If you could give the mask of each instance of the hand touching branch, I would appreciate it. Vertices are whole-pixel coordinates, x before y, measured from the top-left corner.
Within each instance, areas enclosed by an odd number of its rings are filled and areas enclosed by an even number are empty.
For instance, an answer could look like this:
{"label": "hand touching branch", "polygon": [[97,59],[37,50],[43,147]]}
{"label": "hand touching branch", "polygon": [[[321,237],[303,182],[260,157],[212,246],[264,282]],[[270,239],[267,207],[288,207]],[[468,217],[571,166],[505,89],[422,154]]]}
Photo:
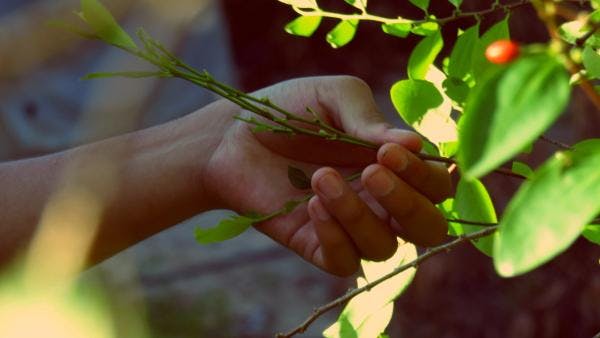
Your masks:
{"label": "hand touching branch", "polygon": [[[270,213],[287,201],[304,196],[306,192],[299,191],[290,184],[287,177],[287,166],[294,165],[312,174],[312,188],[316,194],[306,206],[299,207],[291,213],[260,224],[258,229],[297,253],[308,261],[329,272],[339,275],[350,275],[358,269],[360,259],[385,260],[395,252],[397,235],[421,245],[429,246],[441,243],[447,231],[447,223],[433,204],[446,198],[450,191],[450,178],[444,166],[419,160],[412,152],[420,151],[421,143],[416,134],[390,127],[378,111],[369,88],[364,82],[352,77],[341,76],[300,79],[284,82],[257,92],[254,96],[264,96],[290,112],[307,116],[306,107],[316,111],[323,120],[352,135],[384,146],[377,152],[365,148],[313,137],[281,135],[270,133],[252,133],[250,125],[237,121],[232,122],[210,159],[204,171],[205,184],[223,206],[242,213],[249,212]],[[366,167],[359,182],[347,183],[343,177],[361,170]]]}

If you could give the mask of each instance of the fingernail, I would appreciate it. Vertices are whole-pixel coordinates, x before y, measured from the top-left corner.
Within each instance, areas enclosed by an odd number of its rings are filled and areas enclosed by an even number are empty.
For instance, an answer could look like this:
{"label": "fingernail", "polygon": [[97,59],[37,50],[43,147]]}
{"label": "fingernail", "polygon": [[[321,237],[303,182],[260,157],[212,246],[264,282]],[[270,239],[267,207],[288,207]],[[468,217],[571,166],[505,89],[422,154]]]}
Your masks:
{"label": "fingernail", "polygon": [[397,146],[395,147],[391,146],[388,148],[384,148],[385,152],[381,156],[381,160],[380,158],[381,163],[396,173],[404,171],[408,165],[408,158],[407,154]]}
{"label": "fingernail", "polygon": [[315,214],[315,215],[319,220],[324,222],[330,220],[330,218],[329,214],[324,208],[320,202],[316,202],[316,203],[311,204],[312,208],[312,210]]}
{"label": "fingernail", "polygon": [[342,196],[343,190],[343,186],[341,181],[338,177],[333,174],[327,174],[321,178],[318,182],[318,188],[320,192],[322,192],[325,197],[329,199],[336,199]]}
{"label": "fingernail", "polygon": [[376,197],[382,197],[388,195],[392,191],[394,187],[394,183],[390,176],[385,172],[383,170],[379,170],[368,178],[366,181],[366,184],[369,191],[372,194]]}

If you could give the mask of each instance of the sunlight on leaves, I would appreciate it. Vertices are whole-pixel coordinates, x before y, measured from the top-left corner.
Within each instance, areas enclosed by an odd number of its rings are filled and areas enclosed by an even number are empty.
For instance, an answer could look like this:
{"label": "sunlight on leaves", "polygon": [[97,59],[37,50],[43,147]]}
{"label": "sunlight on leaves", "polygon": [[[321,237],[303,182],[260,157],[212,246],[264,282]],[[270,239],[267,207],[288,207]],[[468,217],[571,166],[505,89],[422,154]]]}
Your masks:
{"label": "sunlight on leaves", "polygon": [[[410,268],[373,288],[369,291],[361,293],[350,301],[343,310],[337,322],[323,332],[324,336],[330,338],[337,338],[356,337],[377,338],[387,327],[393,311],[393,301],[408,287],[417,269]],[[389,273],[395,268],[413,260],[417,257],[416,247],[409,243],[402,243],[393,257],[384,262],[377,262],[361,261],[365,277],[359,277],[356,284],[360,287]]]}
{"label": "sunlight on leaves", "polygon": [[590,139],[573,146],[573,151],[557,153],[542,165],[520,188],[507,207],[499,227],[499,236],[494,245],[494,265],[500,275],[506,277],[516,276],[527,272],[545,263],[568,248],[579,236],[587,225],[600,211],[600,201],[597,197],[600,193],[600,139]]}
{"label": "sunlight on leaves", "polygon": [[423,80],[428,70],[443,47],[443,40],[440,30],[435,33],[426,37],[420,41],[411,53],[408,63],[408,73],[410,79],[417,80]]}
{"label": "sunlight on leaves", "polygon": [[338,48],[343,46],[349,43],[353,39],[357,29],[358,24],[358,20],[344,20],[339,23],[327,34],[326,39],[329,44],[334,48]]}
{"label": "sunlight on leaves", "polygon": [[381,27],[383,31],[387,34],[402,38],[403,38],[407,37],[410,33],[412,28],[412,23],[408,22],[402,23],[384,24],[383,23]]}
{"label": "sunlight on leaves", "polygon": [[480,82],[470,92],[459,127],[459,135],[461,146],[458,155],[459,165],[467,177],[481,177],[518,153],[543,133],[560,115],[565,109],[570,97],[569,78],[563,66],[555,57],[545,54],[521,58],[507,68],[498,69]]}
{"label": "sunlight on leaves", "polygon": [[319,26],[321,22],[322,18],[319,16],[300,16],[289,23],[285,26],[284,30],[288,33],[294,35],[306,37],[312,36]]}

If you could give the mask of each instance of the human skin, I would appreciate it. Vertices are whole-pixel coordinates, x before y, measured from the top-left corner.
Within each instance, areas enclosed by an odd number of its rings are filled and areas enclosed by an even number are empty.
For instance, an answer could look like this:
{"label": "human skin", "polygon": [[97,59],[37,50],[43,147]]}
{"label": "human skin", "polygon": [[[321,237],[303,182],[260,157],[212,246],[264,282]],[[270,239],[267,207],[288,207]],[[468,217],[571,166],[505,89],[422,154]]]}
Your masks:
{"label": "human skin", "polygon": [[[383,146],[377,151],[314,137],[253,133],[250,126],[232,117],[249,114],[228,101],[220,100],[186,116],[161,125],[45,156],[0,164],[0,262],[6,262],[30,242],[48,204],[60,190],[79,182],[88,192],[101,196],[102,206],[95,235],[86,260],[88,267],[154,234],[204,211],[225,208],[241,213],[249,212],[270,213],[287,201],[307,194],[291,186],[287,177],[287,167],[292,165],[312,174],[311,184],[315,195],[308,203],[300,206],[291,213],[260,224],[256,228],[318,267],[334,275],[347,276],[357,271],[361,258],[379,261],[391,257],[397,248],[397,235],[420,245],[429,246],[442,243],[447,231],[447,223],[434,205],[449,196],[451,187],[449,174],[444,166],[422,161],[413,153],[420,151],[421,139],[414,133],[394,128],[384,121],[375,104],[369,87],[357,78],[345,76],[294,79],[255,92],[258,97],[265,96],[289,111],[303,115],[309,106],[325,120],[348,133]],[[362,170],[362,177],[355,182],[347,183],[342,177]]]}

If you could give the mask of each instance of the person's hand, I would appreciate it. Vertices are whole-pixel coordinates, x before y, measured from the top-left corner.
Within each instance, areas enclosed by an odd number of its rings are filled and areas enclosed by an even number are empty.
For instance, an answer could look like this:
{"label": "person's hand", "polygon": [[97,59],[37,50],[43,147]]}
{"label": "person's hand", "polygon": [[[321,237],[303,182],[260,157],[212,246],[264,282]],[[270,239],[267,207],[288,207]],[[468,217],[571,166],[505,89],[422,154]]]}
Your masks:
{"label": "person's hand", "polygon": [[[420,151],[421,139],[414,133],[394,128],[384,121],[375,104],[369,87],[359,79],[346,76],[297,79],[277,84],[253,94],[259,97],[265,97],[293,113],[307,115],[306,107],[312,108],[326,121],[352,135],[384,146],[377,151],[315,137],[280,135],[267,132],[254,134],[250,125],[232,119],[202,172],[203,183],[217,201],[217,206],[235,210],[240,213],[253,212],[267,214],[279,209],[287,201],[305,196],[310,191],[301,191],[291,185],[287,176],[288,166],[295,166],[312,176],[312,187],[315,195],[308,203],[298,207],[291,213],[260,224],[257,229],[294,251],[308,261],[331,273],[342,276],[351,275],[359,268],[360,258],[379,261],[392,257],[397,247],[397,235],[416,244],[429,246],[441,243],[446,236],[447,223],[434,205],[448,197],[452,185],[445,166],[421,161],[412,153]],[[344,182],[343,177],[362,171],[361,179],[351,183]]]}

